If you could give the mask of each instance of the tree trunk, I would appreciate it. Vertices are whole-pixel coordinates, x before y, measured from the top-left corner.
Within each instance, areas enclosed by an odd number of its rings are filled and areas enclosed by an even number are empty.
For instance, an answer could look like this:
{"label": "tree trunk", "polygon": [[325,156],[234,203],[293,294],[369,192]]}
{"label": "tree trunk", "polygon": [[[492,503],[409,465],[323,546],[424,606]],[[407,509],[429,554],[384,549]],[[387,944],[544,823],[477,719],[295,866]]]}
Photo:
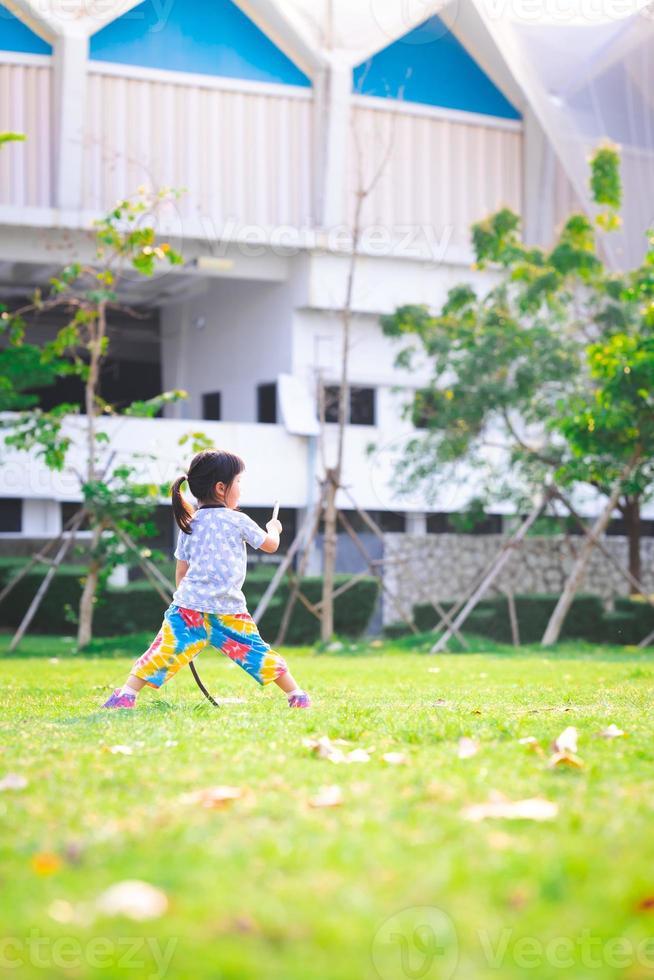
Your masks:
{"label": "tree trunk", "polygon": [[[642,573],[640,544],[641,536],[641,523],[640,498],[637,494],[627,498],[621,509],[624,519],[628,541],[629,571],[633,578],[640,582]],[[637,590],[632,586],[631,594],[637,594]]]}
{"label": "tree trunk", "polygon": [[[96,481],[96,455],[97,445],[96,434],[97,400],[100,364],[102,357],[102,346],[106,331],[106,305],[102,301],[98,306],[98,320],[90,327],[91,333],[88,344],[88,349],[90,354],[89,369],[85,389],[86,418],[87,428],[87,482],[90,484]],[[87,646],[92,638],[92,631],[95,596],[101,568],[98,551],[103,528],[103,521],[91,511],[90,520],[92,532],[91,556],[79,607],[77,644],[80,649]]]}
{"label": "tree trunk", "polygon": [[595,546],[595,539],[601,537],[606,529],[616,506],[621,492],[621,481],[618,480],[604,509],[593,525],[590,534],[583,543],[570,575],[567,580],[564,590],[553,612],[541,642],[543,646],[548,646],[557,642],[566,616],[584,577],[592,551]]}
{"label": "tree trunk", "polygon": [[[325,528],[323,554],[323,584],[321,610],[321,638],[326,642],[333,634],[333,586],[335,570],[337,539],[337,516],[336,497],[342,477],[346,420],[346,403],[348,399],[348,366],[351,337],[351,322],[355,273],[362,230],[362,215],[364,202],[380,180],[390,157],[393,145],[392,131],[376,171],[368,184],[364,182],[362,148],[358,130],[353,117],[352,124],[356,164],[357,180],[352,230],[352,244],[347,277],[345,301],[342,310],[342,345],[339,395],[336,463],[327,474],[328,481],[324,520]],[[321,435],[324,455],[324,417],[321,417]]]}
{"label": "tree trunk", "polygon": [[336,496],[338,485],[333,478],[331,470],[327,475],[326,498],[324,513],[323,560],[323,582],[321,611],[321,638],[323,642],[329,641],[333,635],[334,631],[333,597],[337,544],[337,519]]}
{"label": "tree trunk", "polygon": [[101,524],[93,528],[92,553],[79,606],[79,614],[77,644],[78,648],[82,649],[89,644],[92,638],[92,631],[95,596],[101,567],[99,560],[93,556],[99,544],[102,530]]}

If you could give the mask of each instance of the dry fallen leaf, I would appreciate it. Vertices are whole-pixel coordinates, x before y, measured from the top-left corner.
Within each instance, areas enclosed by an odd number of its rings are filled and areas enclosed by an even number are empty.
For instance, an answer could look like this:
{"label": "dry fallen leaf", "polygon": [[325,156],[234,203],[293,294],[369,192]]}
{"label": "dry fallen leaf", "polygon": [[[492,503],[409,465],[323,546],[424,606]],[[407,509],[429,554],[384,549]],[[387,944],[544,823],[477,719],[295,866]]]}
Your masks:
{"label": "dry fallen leaf", "polygon": [[583,762],[577,755],[578,732],[576,728],[572,726],[568,726],[551,744],[551,749],[553,753],[548,763],[548,768],[552,769],[563,766],[580,769],[584,766]]}
{"label": "dry fallen leaf", "polygon": [[555,752],[548,762],[547,768],[556,768],[562,766],[567,766],[574,768],[581,769],[584,765],[583,760],[574,754],[569,752]]}
{"label": "dry fallen leaf", "polygon": [[552,819],[558,814],[558,807],[556,803],[542,798],[533,798],[516,801],[512,801],[505,798],[496,797],[484,803],[470,805],[462,810],[462,815],[465,819],[475,822],[490,818],[497,819],[522,819],[540,821]]}
{"label": "dry fallen leaf", "polygon": [[406,754],[401,752],[389,752],[382,755],[382,760],[391,765],[402,765],[408,763],[408,758]]}
{"label": "dry fallen leaf", "polygon": [[343,801],[342,791],[339,786],[335,785],[321,787],[318,793],[309,799],[309,806],[316,808],[340,806]]}
{"label": "dry fallen leaf", "polygon": [[506,850],[512,848],[514,845],[514,840],[510,835],[498,830],[489,834],[488,839],[488,843],[491,848],[495,850]]}
{"label": "dry fallen leaf", "polygon": [[552,741],[551,748],[554,753],[565,753],[576,754],[578,750],[578,736],[577,729],[572,726],[568,726],[564,730],[557,738]]}
{"label": "dry fallen leaf", "polygon": [[92,925],[96,917],[95,909],[88,903],[81,903],[74,906],[66,900],[60,899],[55,899],[48,908],[48,915],[55,921],[64,924],[68,924],[72,923],[86,927]]}
{"label": "dry fallen leaf", "polygon": [[13,773],[8,773],[0,782],[0,791],[9,790],[21,790],[27,787],[28,781],[24,776]]}
{"label": "dry fallen leaf", "polygon": [[53,874],[60,869],[62,862],[58,855],[48,852],[35,854],[31,860],[31,865],[33,872],[41,876],[47,876]]}
{"label": "dry fallen leaf", "polygon": [[96,908],[101,914],[109,916],[122,916],[137,921],[143,921],[158,918],[166,912],[168,907],[168,899],[164,892],[148,883],[137,880],[126,880],[112,886],[100,895],[96,901]]}
{"label": "dry fallen leaf", "polygon": [[317,757],[327,759],[334,763],[369,762],[371,749],[356,748],[347,753],[337,746],[350,744],[347,741],[342,739],[330,740],[328,736],[322,736],[317,739],[308,737],[303,739],[303,744],[313,752]]}
{"label": "dry fallen leaf", "polygon": [[625,732],[612,723],[605,729],[598,733],[598,737],[601,737],[609,739],[625,736]]}
{"label": "dry fallen leaf", "polygon": [[527,748],[541,756],[545,754],[543,749],[537,739],[533,736],[527,736],[518,740],[518,744],[526,746]]}
{"label": "dry fallen leaf", "polygon": [[458,746],[458,759],[466,759],[475,755],[479,749],[479,743],[470,737],[464,736],[459,739]]}
{"label": "dry fallen leaf", "polygon": [[217,786],[189,792],[181,797],[181,802],[190,805],[197,805],[204,808],[210,809],[223,808],[234,800],[239,798],[243,795],[243,791],[240,787],[226,786]]}

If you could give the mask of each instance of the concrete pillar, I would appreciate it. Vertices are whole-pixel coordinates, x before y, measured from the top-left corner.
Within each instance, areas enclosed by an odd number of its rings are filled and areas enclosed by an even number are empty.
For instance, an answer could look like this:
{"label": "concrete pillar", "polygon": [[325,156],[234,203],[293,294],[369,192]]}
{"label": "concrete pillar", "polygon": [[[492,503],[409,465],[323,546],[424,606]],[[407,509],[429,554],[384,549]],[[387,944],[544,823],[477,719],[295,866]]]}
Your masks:
{"label": "concrete pillar", "polygon": [[22,504],[22,533],[27,537],[55,537],[61,532],[62,526],[60,502],[54,500],[25,498]]}
{"label": "concrete pillar", "polygon": [[53,205],[62,211],[77,212],[81,209],[82,195],[83,145],[86,103],[88,38],[67,33],[56,38],[53,45],[53,170],[54,174]]}
{"label": "concrete pillar", "polygon": [[347,222],[347,174],[351,103],[352,71],[350,66],[333,65],[319,73],[315,81],[315,98],[316,130],[319,140],[317,151],[318,166],[317,170],[316,207],[317,225],[326,228],[333,228]]}
{"label": "concrete pillar", "polygon": [[164,390],[186,390],[189,394],[189,398],[166,406],[164,410],[164,418],[182,419],[195,417],[191,411],[195,408],[194,399],[195,393],[189,372],[188,357],[191,340],[191,314],[188,300],[180,303],[168,304],[162,308],[160,316],[162,378]]}
{"label": "concrete pillar", "polygon": [[113,569],[108,579],[108,584],[113,587],[120,588],[127,586],[129,581],[128,574],[128,569],[126,565],[119,565]]}
{"label": "concrete pillar", "polygon": [[406,533],[413,535],[423,535],[427,533],[427,514],[420,512],[406,512]]}
{"label": "concrete pillar", "polygon": [[554,226],[554,200],[556,155],[533,111],[528,109],[524,112],[523,125],[523,216],[522,221],[524,240],[528,245],[536,245],[547,246],[551,244]]}

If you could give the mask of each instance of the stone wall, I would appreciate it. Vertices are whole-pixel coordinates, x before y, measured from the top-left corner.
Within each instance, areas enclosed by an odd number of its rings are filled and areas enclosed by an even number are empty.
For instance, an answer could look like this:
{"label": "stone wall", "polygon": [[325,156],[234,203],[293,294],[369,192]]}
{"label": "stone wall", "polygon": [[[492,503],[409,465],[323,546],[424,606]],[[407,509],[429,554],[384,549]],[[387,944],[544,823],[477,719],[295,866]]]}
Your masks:
{"label": "stone wall", "polygon": [[[467,592],[498,552],[506,538],[500,535],[418,534],[387,533],[384,537],[384,582],[383,621],[385,625],[401,619],[400,609],[410,615],[413,604],[434,599],[440,600],[457,599]],[[512,556],[496,581],[497,585],[516,594],[560,593],[583,540],[580,536],[529,537]],[[611,563],[596,548],[592,555],[582,592],[600,595],[607,603],[617,595],[628,595],[628,585]],[[643,583],[650,592],[654,592],[654,538],[643,538],[641,544]],[[607,548],[624,568],[628,563],[627,538],[615,536],[604,539]],[[389,595],[394,595],[398,602],[393,602]]]}

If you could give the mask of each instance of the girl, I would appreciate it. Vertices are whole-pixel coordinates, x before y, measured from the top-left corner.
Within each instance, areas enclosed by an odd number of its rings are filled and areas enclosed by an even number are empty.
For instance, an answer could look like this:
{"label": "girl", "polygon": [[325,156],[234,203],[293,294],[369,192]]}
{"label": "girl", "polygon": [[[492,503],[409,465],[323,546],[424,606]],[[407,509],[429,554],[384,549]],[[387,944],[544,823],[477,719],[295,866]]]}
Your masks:
{"label": "girl", "polygon": [[[146,684],[158,689],[209,644],[218,648],[237,663],[262,686],[274,681],[287,694],[289,707],[307,708],[311,706],[309,695],[298,687],[284,660],[263,641],[247,609],[242,587],[246,572],[246,553],[245,542],[268,553],[277,552],[282,524],[277,520],[268,521],[265,531],[237,509],[240,497],[240,475],[246,467],[238,456],[222,451],[202,451],[193,458],[187,474],[177,479],[172,486],[173,513],[180,530],[176,551],[176,589],[160,630],[150,647],[135,663],[124,686],[115,690],[103,708],[133,708],[139,692]],[[186,480],[199,505],[194,513],[181,494],[181,486]]]}

